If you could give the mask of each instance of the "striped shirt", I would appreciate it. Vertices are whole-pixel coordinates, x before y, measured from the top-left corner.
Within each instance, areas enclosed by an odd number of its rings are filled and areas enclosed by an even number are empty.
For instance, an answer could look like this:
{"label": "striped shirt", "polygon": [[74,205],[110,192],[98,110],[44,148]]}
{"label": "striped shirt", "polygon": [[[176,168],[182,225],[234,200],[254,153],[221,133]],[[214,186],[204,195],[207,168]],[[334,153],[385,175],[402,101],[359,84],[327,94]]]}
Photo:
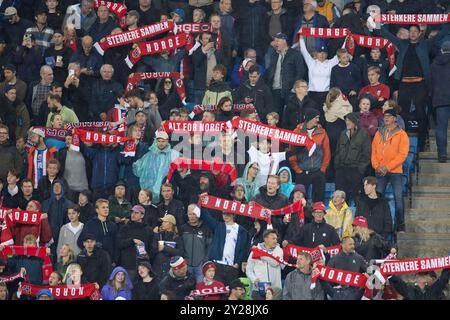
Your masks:
{"label": "striped shirt", "polygon": [[36,46],[41,49],[42,56],[44,53],[45,49],[49,48],[51,46],[51,42],[52,38],[54,32],[52,28],[44,27],[42,31],[39,30],[37,26],[26,29],[26,34],[32,34],[35,40]]}

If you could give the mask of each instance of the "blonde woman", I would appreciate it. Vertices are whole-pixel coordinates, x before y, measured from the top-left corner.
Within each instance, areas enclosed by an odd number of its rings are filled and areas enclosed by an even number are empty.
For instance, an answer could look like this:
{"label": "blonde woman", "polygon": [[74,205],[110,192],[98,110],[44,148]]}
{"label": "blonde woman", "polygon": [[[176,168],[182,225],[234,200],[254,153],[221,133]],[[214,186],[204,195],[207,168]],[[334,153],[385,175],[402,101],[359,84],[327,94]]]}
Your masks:
{"label": "blonde woman", "polygon": [[63,283],[69,285],[77,286],[82,284],[85,282],[81,279],[83,274],[82,269],[80,265],[75,263],[73,263],[68,266],[65,274],[63,279]]}
{"label": "blonde woman", "polygon": [[132,300],[132,291],[131,291],[133,287],[130,279],[127,272],[124,268],[120,267],[116,267],[112,272],[108,282],[101,290],[101,295],[103,300]]}
{"label": "blonde woman", "polygon": [[74,251],[70,245],[69,244],[65,244],[60,247],[60,248],[58,252],[58,257],[59,255],[58,261],[56,265],[56,269],[59,273],[64,274],[65,274],[67,269],[70,264],[74,262],[75,258]]}
{"label": "blonde woman", "polygon": [[384,259],[389,253],[394,254],[397,252],[395,248],[390,245],[390,242],[385,240],[382,236],[378,234],[374,231],[368,228],[368,224],[367,219],[363,216],[358,216],[354,218],[352,225],[354,226],[353,231],[353,238],[355,242],[355,249],[357,253],[364,257],[366,261],[370,261],[372,259]]}

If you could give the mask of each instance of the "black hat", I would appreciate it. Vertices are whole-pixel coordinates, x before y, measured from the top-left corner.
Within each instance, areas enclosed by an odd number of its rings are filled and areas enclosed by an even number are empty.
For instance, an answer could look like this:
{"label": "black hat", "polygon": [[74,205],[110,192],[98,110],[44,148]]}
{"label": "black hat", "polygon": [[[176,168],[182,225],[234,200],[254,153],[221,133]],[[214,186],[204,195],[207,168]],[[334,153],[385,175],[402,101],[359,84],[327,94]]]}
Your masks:
{"label": "black hat", "polygon": [[3,68],[3,70],[9,70],[13,72],[16,72],[16,68],[15,65],[11,64],[6,64]]}
{"label": "black hat", "polygon": [[317,109],[313,108],[307,108],[305,112],[305,118],[304,122],[308,122],[313,119],[320,115],[320,113]]}
{"label": "black hat", "polygon": [[389,109],[385,111],[384,111],[383,115],[389,114],[390,115],[394,117],[397,117],[397,111],[396,113],[395,109]]}
{"label": "black hat", "polygon": [[64,35],[64,32],[60,29],[55,29],[53,33],[54,34],[58,33],[59,34]]}
{"label": "black hat", "polygon": [[356,125],[358,126],[359,125],[360,117],[360,113],[356,112],[351,112],[353,113],[350,113],[344,116],[345,119],[348,119]]}
{"label": "black hat", "polygon": [[327,53],[328,51],[327,47],[324,45],[320,45],[322,46],[318,46],[317,51],[318,52],[325,52]]}
{"label": "black hat", "polygon": [[96,241],[96,238],[94,234],[90,233],[86,233],[83,238],[82,240],[83,242],[88,240],[92,240]]}
{"label": "black hat", "polygon": [[277,33],[274,37],[275,38],[282,39],[288,41],[288,37],[285,33],[281,32]]}
{"label": "black hat", "polygon": [[44,13],[47,14],[48,14],[48,10],[47,7],[41,6],[35,11],[35,16],[37,16]]}
{"label": "black hat", "polygon": [[120,180],[116,183],[115,187],[122,186],[126,188],[126,185],[124,181]]}
{"label": "black hat", "polygon": [[232,281],[229,287],[230,290],[237,288],[241,288],[246,289],[244,288],[248,286],[246,285],[242,282],[241,281],[240,279],[236,279]]}
{"label": "black hat", "polygon": [[86,190],[81,191],[80,194],[82,194],[90,200],[91,199],[91,195],[92,195],[91,191],[90,191],[86,189]]}
{"label": "black hat", "polygon": [[156,274],[153,269],[149,261],[145,260],[138,260],[137,267],[142,266],[146,267],[150,272],[151,276],[154,277],[156,276]]}

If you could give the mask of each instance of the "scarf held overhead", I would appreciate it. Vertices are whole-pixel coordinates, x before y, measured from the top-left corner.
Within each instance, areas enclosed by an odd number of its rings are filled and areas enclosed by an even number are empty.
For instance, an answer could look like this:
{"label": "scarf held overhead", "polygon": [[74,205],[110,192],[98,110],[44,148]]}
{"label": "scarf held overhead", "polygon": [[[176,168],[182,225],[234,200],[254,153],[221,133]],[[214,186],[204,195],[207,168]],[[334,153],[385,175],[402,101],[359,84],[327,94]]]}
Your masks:
{"label": "scarf held overhead", "polygon": [[48,281],[50,275],[53,271],[52,264],[50,258],[47,254],[46,247],[35,247],[13,246],[4,246],[4,250],[0,252],[0,259],[2,256],[6,262],[6,256],[11,255],[28,256],[32,256],[37,257],[43,259],[42,272],[43,277],[43,281]]}
{"label": "scarf held overhead", "polygon": [[241,118],[236,118],[231,121],[233,128],[243,131],[245,133],[250,133],[250,134],[275,140],[278,140],[289,145],[302,146],[306,147],[309,152],[310,157],[316,149],[316,145],[312,139],[306,134],[269,126],[261,123],[248,120]]}
{"label": "scarf held overhead", "polygon": [[100,55],[104,55],[104,51],[110,48],[114,47],[121,46],[132,43],[136,43],[143,39],[149,38],[168,31],[172,30],[174,27],[174,22],[169,20],[167,21],[141,27],[136,29],[127,31],[113,35],[109,35],[101,39],[100,42],[97,42],[93,45]]}
{"label": "scarf held overhead", "polygon": [[444,24],[450,22],[450,12],[445,14],[383,14],[375,16],[373,20],[376,22],[380,22],[386,24],[426,24],[424,25],[433,24]]}
{"label": "scarf held overhead", "polygon": [[165,132],[169,134],[174,132],[180,134],[192,134],[196,133],[201,134],[215,133],[219,133],[225,131],[229,128],[227,122],[222,122],[216,121],[212,122],[192,121],[170,120],[166,120],[162,126],[162,128]]}
{"label": "scarf held overhead", "polygon": [[[325,261],[325,257],[323,252],[319,247],[313,248],[309,248],[298,246],[292,244],[288,244],[287,246],[283,248],[284,256],[288,258],[289,257],[296,259],[297,258],[299,253],[302,252],[309,252],[313,260],[312,261],[313,263],[321,260]],[[330,257],[333,257],[339,253],[342,249],[341,245],[336,245],[338,246],[334,246],[327,248],[328,254],[329,252]]]}
{"label": "scarf held overhead", "polygon": [[56,286],[40,286],[34,285],[30,283],[21,283],[21,295],[35,297],[39,291],[44,289],[48,290],[52,293],[53,299],[58,300],[64,300],[81,299],[90,298],[90,300],[100,300],[100,294],[99,290],[95,286],[95,284],[83,284],[76,286],[72,285]]}
{"label": "scarf held overhead", "polygon": [[175,83],[177,92],[182,102],[185,103],[186,97],[184,82],[181,78],[181,74],[178,72],[150,72],[146,73],[134,73],[129,79],[126,87],[126,91],[132,90],[138,82],[149,79],[160,79],[171,78],[176,79]]}
{"label": "scarf held overhead", "polygon": [[[74,129],[73,132],[72,142],[71,147],[70,145],[71,150],[80,151],[79,142],[80,140],[86,143],[101,144],[108,144],[106,145],[124,143],[129,141],[134,143],[134,139],[126,137],[95,132],[78,129]],[[131,151],[133,150],[128,150]]]}
{"label": "scarf held overhead", "polygon": [[193,37],[182,32],[182,34],[171,36],[161,39],[149,42],[144,42],[138,43],[135,49],[131,50],[130,54],[126,57],[125,61],[130,69],[140,60],[142,56],[155,54],[176,49],[185,46],[193,41]]}
{"label": "scarf held overhead", "polygon": [[223,172],[229,175],[233,184],[237,177],[237,173],[235,168],[232,164],[226,163],[219,161],[212,161],[183,158],[180,157],[173,160],[169,167],[169,171],[167,175],[167,181],[171,180],[173,172],[179,168],[193,170],[198,170],[214,172],[214,171],[219,172]]}
{"label": "scarf held overhead", "polygon": [[387,275],[396,275],[416,273],[423,272],[427,272],[437,270],[450,268],[450,256],[443,257],[434,257],[411,259],[398,260],[394,260],[384,261],[382,266],[381,273]]}
{"label": "scarf held overhead", "polygon": [[[201,114],[206,111],[212,112],[216,112],[219,110],[217,106],[218,105],[195,105],[192,111],[189,115],[189,116],[192,120],[196,115]],[[231,112],[239,112],[249,110],[256,110],[255,106],[252,104],[233,104]]]}

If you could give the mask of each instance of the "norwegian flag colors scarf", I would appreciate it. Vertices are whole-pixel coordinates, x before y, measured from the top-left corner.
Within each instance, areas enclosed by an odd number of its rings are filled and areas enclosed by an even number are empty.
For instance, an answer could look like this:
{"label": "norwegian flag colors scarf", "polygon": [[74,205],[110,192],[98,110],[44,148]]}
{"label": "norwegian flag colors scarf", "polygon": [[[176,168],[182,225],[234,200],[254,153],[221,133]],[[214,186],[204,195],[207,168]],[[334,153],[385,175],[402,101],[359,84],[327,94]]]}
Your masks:
{"label": "norwegian flag colors scarf", "polygon": [[249,133],[258,136],[280,141],[289,145],[301,146],[305,146],[309,152],[310,157],[315,150],[316,145],[312,139],[306,134],[269,126],[261,123],[248,120],[241,118],[236,118],[231,121],[233,128],[243,131],[245,133]]}
{"label": "norwegian flag colors scarf", "polygon": [[346,28],[306,28],[302,27],[297,33],[295,36],[294,43],[298,43],[300,36],[310,37],[325,38],[341,38],[346,36],[350,33],[350,29]]}
{"label": "norwegian flag colors scarf", "polygon": [[[192,111],[189,115],[189,116],[192,120],[196,115],[201,114],[206,111],[215,112],[219,111],[217,105],[195,105]],[[236,113],[239,112],[247,110],[256,110],[255,106],[252,104],[233,104],[232,109],[231,111]]]}
{"label": "norwegian flag colors scarf", "polygon": [[446,256],[442,257],[437,257],[421,258],[413,259],[393,260],[383,261],[383,267],[380,272],[385,275],[396,275],[416,273],[423,272],[427,272],[437,270],[450,268],[450,256]]}
{"label": "norwegian flag colors scarf", "polygon": [[180,168],[192,170],[195,170],[223,172],[229,175],[232,183],[236,180],[237,176],[237,172],[235,168],[232,164],[226,163],[219,161],[212,161],[183,158],[180,157],[173,160],[169,167],[169,171],[167,175],[167,181],[170,181],[172,177],[174,171]]}
{"label": "norwegian flag colors scarf", "polygon": [[105,51],[110,48],[138,42],[141,40],[152,37],[165,32],[172,30],[174,27],[174,22],[169,20],[167,21],[141,27],[136,29],[127,31],[117,34],[113,35],[109,35],[94,44],[95,49],[97,50],[99,54],[103,56]]}
{"label": "norwegian flag colors scarf", "polygon": [[63,141],[65,140],[66,136],[70,135],[70,130],[59,128],[41,127],[37,126],[39,127],[32,127],[42,129],[45,133],[45,137],[47,138],[51,138]]}
{"label": "norwegian flag colors scarf", "polygon": [[[298,246],[292,244],[288,244],[287,246],[283,248],[284,256],[284,257],[288,258],[291,257],[295,259],[298,257],[298,253],[303,252],[307,252],[311,254],[312,260],[313,263],[321,260],[325,261],[325,257],[323,252],[319,247],[313,248],[309,248]],[[327,250],[330,256],[330,257],[334,257],[336,255],[341,252],[343,246],[339,245],[337,246],[328,247]]]}
{"label": "norwegian flag colors scarf", "polygon": [[424,25],[433,24],[444,24],[450,22],[450,12],[445,14],[382,14],[374,17],[374,22],[380,22],[386,24],[408,24],[406,25],[415,24],[426,24]]}
{"label": "norwegian flag colors scarf", "polygon": [[43,277],[43,281],[48,281],[50,275],[53,271],[52,265],[49,257],[46,251],[47,247],[35,247],[13,246],[4,246],[4,250],[0,252],[0,257],[4,256],[3,257],[6,262],[6,256],[11,255],[28,256],[32,256],[37,257],[43,259],[42,272]]}
{"label": "norwegian flag colors scarf", "polygon": [[3,283],[12,282],[18,279],[24,279],[24,275],[20,272],[16,273],[15,273],[8,276],[0,276],[0,282],[5,282]]}
{"label": "norwegian flag colors scarf", "polygon": [[212,27],[210,23],[182,23],[184,24],[179,24],[175,26],[174,31],[175,29],[175,34],[178,33],[193,33],[208,32],[212,32]]}
{"label": "norwegian flag colors scarf", "polygon": [[109,122],[81,122],[77,123],[67,123],[64,128],[68,130],[77,129],[98,130],[102,130],[106,131],[112,129],[112,124]]}
{"label": "norwegian flag colors scarf", "polygon": [[171,78],[176,79],[175,84],[176,89],[181,101],[185,104],[186,97],[186,93],[185,89],[184,82],[181,78],[181,74],[178,72],[149,72],[147,73],[134,73],[128,80],[126,91],[132,90],[139,81],[150,79],[158,79]]}
{"label": "norwegian flag colors scarf", "polygon": [[130,53],[126,58],[125,61],[130,69],[140,60],[142,56],[155,54],[176,49],[185,46],[189,43],[192,43],[193,39],[190,35],[183,33],[168,37],[162,39],[149,42],[144,42],[138,43],[137,48],[133,49]]}
{"label": "norwegian flag colors scarf", "polygon": [[76,286],[72,285],[70,286],[66,285],[62,286],[40,286],[34,285],[30,283],[22,283],[20,289],[21,295],[35,297],[40,290],[44,289],[48,290],[52,293],[53,299],[58,300],[64,300],[83,299],[88,298],[91,300],[100,300],[100,294],[99,290],[95,286],[95,284],[83,284]]}
{"label": "norwegian flag colors scarf", "polygon": [[196,289],[191,291],[190,296],[195,297],[201,297],[215,295],[224,295],[229,294],[230,291],[228,286],[224,287],[215,287],[200,289]]}
{"label": "norwegian flag colors scarf", "polygon": [[[41,217],[43,213],[39,212],[32,212],[24,211],[19,209],[15,209],[1,208],[2,214],[0,214],[0,221],[4,220],[1,227],[2,233],[1,231],[0,244],[13,244],[14,242],[13,232],[12,230],[15,223],[21,224],[32,225],[41,225]],[[13,211],[9,214],[5,213],[10,210]]]}
{"label": "norwegian flag colors scarf", "polygon": [[122,137],[120,136],[101,133],[88,131],[80,129],[74,129],[74,133],[72,139],[72,143],[70,147],[71,149],[76,151],[80,151],[79,142],[80,140],[87,143],[102,144],[115,144],[124,143],[129,141],[134,142],[134,139],[126,137]]}
{"label": "norwegian flag colors scarf", "polygon": [[227,122],[222,122],[216,121],[212,122],[192,121],[168,120],[160,127],[168,134],[173,132],[183,134],[191,134],[198,133],[202,134],[215,133],[219,133],[229,129]]}

